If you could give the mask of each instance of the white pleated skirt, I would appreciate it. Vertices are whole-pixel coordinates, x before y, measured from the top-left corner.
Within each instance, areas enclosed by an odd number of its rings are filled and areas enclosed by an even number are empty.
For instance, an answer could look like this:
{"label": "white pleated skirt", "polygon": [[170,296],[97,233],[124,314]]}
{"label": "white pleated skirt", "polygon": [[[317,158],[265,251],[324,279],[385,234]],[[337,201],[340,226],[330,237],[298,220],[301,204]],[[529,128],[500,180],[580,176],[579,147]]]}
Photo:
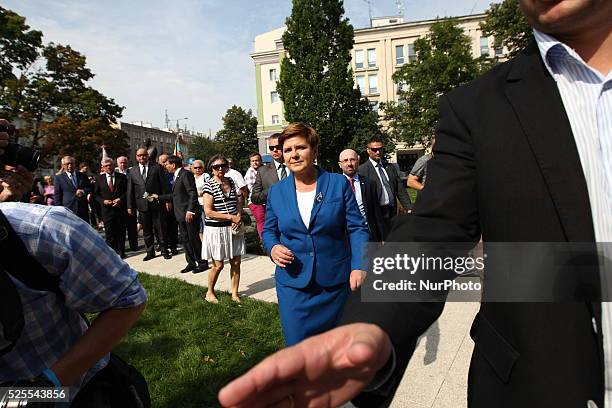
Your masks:
{"label": "white pleated skirt", "polygon": [[215,227],[217,226],[206,226],[203,231],[202,254],[202,259],[205,260],[213,259],[218,261],[232,258],[236,256],[245,254],[245,242],[244,235],[233,235],[231,232],[231,226]]}

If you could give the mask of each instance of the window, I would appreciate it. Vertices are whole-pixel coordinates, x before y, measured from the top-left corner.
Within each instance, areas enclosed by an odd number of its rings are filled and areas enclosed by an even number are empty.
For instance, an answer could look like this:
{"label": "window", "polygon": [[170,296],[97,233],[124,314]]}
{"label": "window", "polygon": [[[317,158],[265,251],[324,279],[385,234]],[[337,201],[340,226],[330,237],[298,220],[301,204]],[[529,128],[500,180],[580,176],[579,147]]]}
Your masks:
{"label": "window", "polygon": [[496,47],[494,50],[495,52],[495,56],[498,57],[502,56],[503,54],[503,48],[501,45],[500,47]]}
{"label": "window", "polygon": [[373,111],[377,113],[379,112],[379,102],[375,101],[370,101],[370,106]]}
{"label": "window", "polygon": [[280,115],[272,115],[272,124],[278,124],[280,123],[279,116]]}
{"label": "window", "polygon": [[363,76],[356,76],[356,83],[360,90],[362,95],[365,94],[365,89],[366,91],[365,84],[365,77]]}
{"label": "window", "polygon": [[417,57],[414,44],[408,44],[408,63],[412,63],[416,61]]}
{"label": "window", "polygon": [[276,81],[277,79],[277,73],[276,69],[270,69],[269,72],[269,80],[272,81]]}
{"label": "window", "polygon": [[274,103],[278,102],[278,95],[277,91],[272,91],[270,94],[271,99],[271,103]]}
{"label": "window", "polygon": [[489,42],[487,37],[481,37],[480,40],[480,52],[481,56],[489,56]]}
{"label": "window", "polygon": [[360,69],[364,68],[364,54],[363,50],[356,50],[355,53],[355,67],[356,69]]}
{"label": "window", "polygon": [[369,90],[369,94],[377,94],[378,92],[378,79],[377,75],[370,75],[368,76]]}
{"label": "window", "polygon": [[368,63],[368,67],[373,68],[371,67],[376,67],[376,49],[368,49],[367,52]]}
{"label": "window", "polygon": [[396,65],[400,65],[404,64],[404,47],[403,45],[399,45],[395,47],[396,53]]}

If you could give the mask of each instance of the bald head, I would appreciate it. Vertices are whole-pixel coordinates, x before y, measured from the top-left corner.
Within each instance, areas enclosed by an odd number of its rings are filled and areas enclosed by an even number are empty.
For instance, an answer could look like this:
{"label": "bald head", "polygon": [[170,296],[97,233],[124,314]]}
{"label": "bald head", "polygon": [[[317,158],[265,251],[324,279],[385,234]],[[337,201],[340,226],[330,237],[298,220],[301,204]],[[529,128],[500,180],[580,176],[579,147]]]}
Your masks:
{"label": "bald head", "polygon": [[342,170],[344,174],[350,177],[354,176],[357,171],[360,159],[358,154],[354,150],[350,149],[345,149],[340,153],[339,158],[339,166]]}

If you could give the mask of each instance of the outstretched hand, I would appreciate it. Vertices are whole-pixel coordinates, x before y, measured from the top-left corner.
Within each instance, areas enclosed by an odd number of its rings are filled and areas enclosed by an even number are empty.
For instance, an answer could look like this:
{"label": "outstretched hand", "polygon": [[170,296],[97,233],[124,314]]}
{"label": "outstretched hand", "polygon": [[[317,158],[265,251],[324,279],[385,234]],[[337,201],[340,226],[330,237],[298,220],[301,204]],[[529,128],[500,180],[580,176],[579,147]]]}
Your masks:
{"label": "outstretched hand", "polygon": [[345,403],[357,395],[366,385],[370,383],[379,369],[384,366],[391,354],[391,343],[386,333],[376,325],[356,323],[350,325],[342,326],[308,339],[294,346],[282,350],[268,357],[245,374],[224,387],[219,394],[219,401],[223,407],[243,408],[276,407],[292,407],[296,408],[316,406],[327,407],[336,407]]}

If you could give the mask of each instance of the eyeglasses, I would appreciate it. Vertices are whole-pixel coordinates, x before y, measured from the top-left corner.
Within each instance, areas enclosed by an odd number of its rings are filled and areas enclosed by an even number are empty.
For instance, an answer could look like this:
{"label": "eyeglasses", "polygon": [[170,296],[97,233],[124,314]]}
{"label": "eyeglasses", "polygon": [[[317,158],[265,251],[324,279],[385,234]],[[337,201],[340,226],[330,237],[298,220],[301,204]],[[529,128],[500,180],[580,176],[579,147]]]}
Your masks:
{"label": "eyeglasses", "polygon": [[199,166],[192,166],[193,169],[203,169],[203,167]]}
{"label": "eyeglasses", "polygon": [[281,149],[280,145],[269,145],[269,150],[272,151],[281,150]]}
{"label": "eyeglasses", "polygon": [[373,152],[381,152],[383,151],[383,147],[377,148],[371,148],[369,147],[367,148]]}
{"label": "eyeglasses", "polygon": [[210,167],[214,170],[218,170],[217,171],[222,169],[226,169],[228,168],[228,164],[226,163],[224,164],[219,164],[213,165]]}

